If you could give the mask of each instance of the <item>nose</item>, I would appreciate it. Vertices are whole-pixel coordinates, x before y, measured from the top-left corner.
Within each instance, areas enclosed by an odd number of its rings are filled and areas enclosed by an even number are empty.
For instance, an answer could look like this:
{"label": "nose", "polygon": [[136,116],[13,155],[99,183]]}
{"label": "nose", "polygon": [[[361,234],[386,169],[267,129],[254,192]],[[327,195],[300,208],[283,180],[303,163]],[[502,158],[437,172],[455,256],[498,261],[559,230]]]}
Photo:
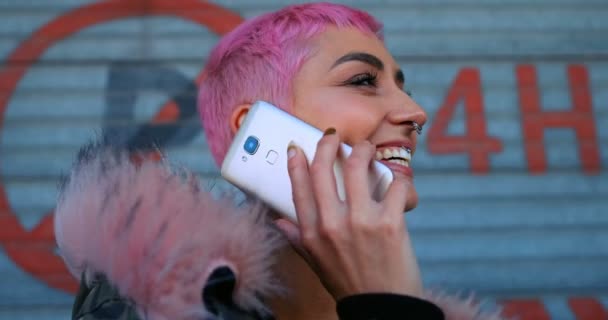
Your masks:
{"label": "nose", "polygon": [[411,125],[415,122],[421,127],[427,122],[427,115],[423,108],[419,105],[406,93],[400,90],[399,93],[396,94],[392,106],[387,115],[387,119],[393,124],[398,125]]}

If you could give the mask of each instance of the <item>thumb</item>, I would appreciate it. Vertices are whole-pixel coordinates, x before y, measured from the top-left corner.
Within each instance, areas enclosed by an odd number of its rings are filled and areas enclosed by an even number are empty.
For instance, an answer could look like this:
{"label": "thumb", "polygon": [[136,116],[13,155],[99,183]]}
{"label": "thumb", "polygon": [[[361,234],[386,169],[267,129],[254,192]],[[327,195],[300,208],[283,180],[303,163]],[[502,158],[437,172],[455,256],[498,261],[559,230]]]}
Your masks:
{"label": "thumb", "polygon": [[310,256],[306,249],[303,246],[301,240],[301,235],[299,227],[293,222],[284,218],[280,218],[275,220],[275,224],[279,230],[283,233],[294,249],[300,256],[310,264],[312,261]]}
{"label": "thumb", "polygon": [[298,226],[293,222],[283,218],[278,218],[280,219],[275,220],[275,224],[279,230],[283,233],[292,246],[299,248],[302,248],[300,233]]}

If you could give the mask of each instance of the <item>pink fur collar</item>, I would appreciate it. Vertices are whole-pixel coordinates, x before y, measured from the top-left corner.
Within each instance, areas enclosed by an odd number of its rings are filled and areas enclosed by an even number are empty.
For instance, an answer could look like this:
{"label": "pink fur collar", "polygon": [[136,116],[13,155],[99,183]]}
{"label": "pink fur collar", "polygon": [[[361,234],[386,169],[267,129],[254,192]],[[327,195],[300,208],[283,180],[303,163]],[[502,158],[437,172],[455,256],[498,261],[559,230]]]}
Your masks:
{"label": "pink fur collar", "polygon": [[277,292],[279,288],[272,274],[274,252],[280,245],[280,238],[264,220],[263,206],[237,208],[229,199],[215,199],[212,194],[199,188],[199,183],[193,174],[185,170],[170,167],[166,162],[145,161],[138,165],[130,161],[127,152],[103,145],[90,145],[82,150],[68,180],[64,183],[59,197],[55,220],[56,238],[60,253],[74,276],[79,278],[83,272],[88,282],[98,273],[104,274],[123,296],[128,297],[135,303],[139,313],[149,319],[201,319],[209,316],[201,299],[201,291],[211,271],[221,265],[229,266],[236,274],[238,281],[234,299],[239,306],[247,310],[267,311],[260,298]]}
{"label": "pink fur collar", "polygon": [[[201,291],[211,271],[220,266],[228,266],[236,273],[238,281],[234,301],[243,309],[264,313],[269,311],[261,299],[282,292],[272,271],[276,251],[282,244],[281,238],[265,220],[265,211],[262,204],[238,208],[230,198],[216,199],[209,192],[200,189],[199,182],[191,172],[169,166],[166,161],[147,161],[137,164],[130,160],[127,152],[103,143],[84,147],[68,178],[62,186],[55,217],[55,234],[60,253],[73,275],[78,279],[84,272],[86,281],[91,281],[96,274],[101,273],[126,297],[133,301],[143,319],[202,319],[210,316],[201,299]],[[471,299],[464,300],[451,296],[430,293],[425,297],[444,309],[447,320],[500,320],[499,314],[484,314]]]}

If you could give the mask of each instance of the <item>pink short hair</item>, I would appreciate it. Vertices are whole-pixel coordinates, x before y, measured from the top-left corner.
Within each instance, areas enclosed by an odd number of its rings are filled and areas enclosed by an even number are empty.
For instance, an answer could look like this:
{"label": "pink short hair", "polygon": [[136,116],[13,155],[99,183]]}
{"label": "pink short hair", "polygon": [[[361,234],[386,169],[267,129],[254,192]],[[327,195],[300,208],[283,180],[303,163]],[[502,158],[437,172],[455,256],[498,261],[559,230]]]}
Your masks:
{"label": "pink short hair", "polygon": [[288,6],[276,12],[268,13],[245,22],[222,38],[210,54],[205,70],[206,77],[200,87],[198,99],[198,109],[210,150],[217,164],[220,165],[233,138],[229,123],[229,119],[235,107],[244,103],[252,103],[258,100],[264,100],[272,103],[289,112],[292,104],[292,80],[311,52],[311,39],[325,30],[326,26],[351,27],[383,39],[381,23],[365,12],[342,5],[325,3],[308,4]]}

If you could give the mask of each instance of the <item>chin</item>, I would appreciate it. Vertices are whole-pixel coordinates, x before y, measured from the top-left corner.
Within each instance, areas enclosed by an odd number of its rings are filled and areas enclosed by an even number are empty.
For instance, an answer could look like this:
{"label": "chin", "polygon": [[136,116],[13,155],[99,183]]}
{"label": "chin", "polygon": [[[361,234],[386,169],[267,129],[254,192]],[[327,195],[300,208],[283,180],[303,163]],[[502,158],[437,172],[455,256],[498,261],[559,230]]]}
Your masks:
{"label": "chin", "polygon": [[407,200],[405,210],[405,212],[408,212],[416,208],[418,204],[418,195],[416,191],[412,185],[412,189],[406,194]]}

